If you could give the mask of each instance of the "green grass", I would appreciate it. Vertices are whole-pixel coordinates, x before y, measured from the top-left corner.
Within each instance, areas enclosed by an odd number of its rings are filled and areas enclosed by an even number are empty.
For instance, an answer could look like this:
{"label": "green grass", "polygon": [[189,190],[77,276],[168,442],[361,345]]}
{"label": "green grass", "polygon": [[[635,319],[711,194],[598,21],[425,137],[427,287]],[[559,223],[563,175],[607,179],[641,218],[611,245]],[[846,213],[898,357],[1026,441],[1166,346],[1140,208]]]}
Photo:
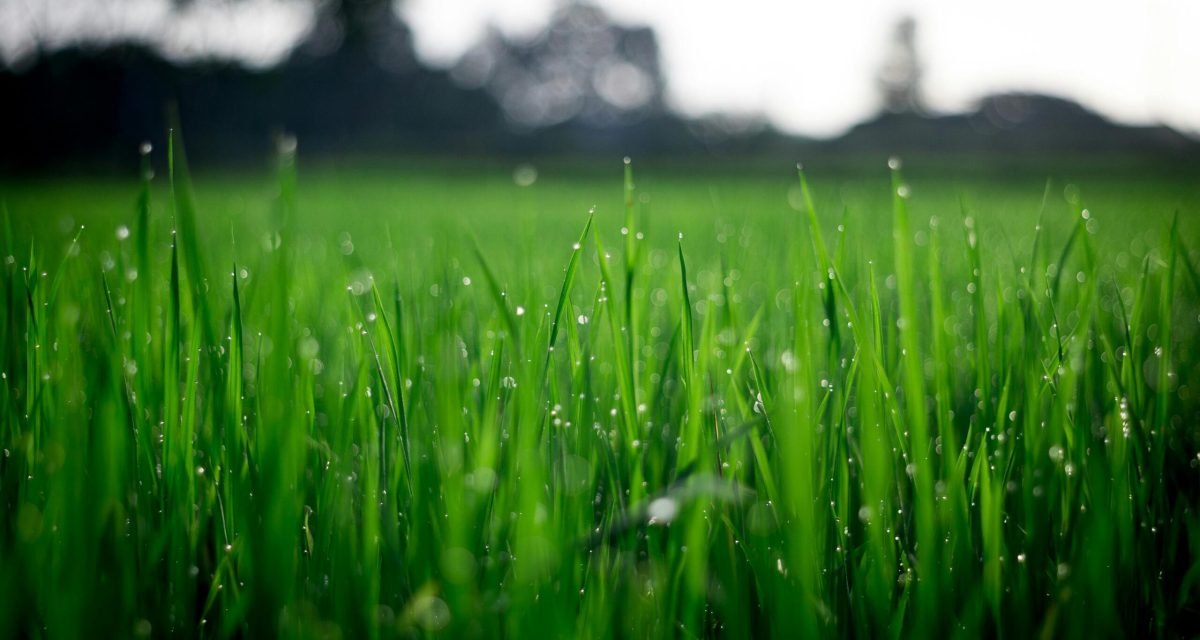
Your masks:
{"label": "green grass", "polygon": [[1192,176],[1130,169],[991,174],[913,166],[806,174],[632,165],[542,170],[537,184],[519,188],[499,165],[297,167],[292,149],[282,152],[274,175],[190,174],[179,147],[147,157],[143,180],[56,178],[0,182],[5,207],[0,331],[0,637],[232,636],[359,637],[835,636],[910,637],[1177,635],[1200,624],[1200,432],[1200,285],[1199,188]]}

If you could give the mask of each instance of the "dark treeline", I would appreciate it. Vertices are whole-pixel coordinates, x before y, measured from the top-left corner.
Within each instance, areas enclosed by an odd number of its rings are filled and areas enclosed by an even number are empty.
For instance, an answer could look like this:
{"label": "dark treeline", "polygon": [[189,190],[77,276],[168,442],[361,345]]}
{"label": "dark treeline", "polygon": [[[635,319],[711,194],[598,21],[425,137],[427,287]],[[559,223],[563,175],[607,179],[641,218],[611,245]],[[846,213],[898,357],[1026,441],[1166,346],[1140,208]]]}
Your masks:
{"label": "dark treeline", "polygon": [[[544,34],[529,42],[511,42],[493,31],[452,70],[422,67],[414,53],[409,31],[384,1],[348,0],[328,4],[310,33],[282,64],[261,71],[231,61],[171,62],[143,45],[110,44],[45,52],[23,70],[0,70],[0,167],[10,170],[37,169],[66,164],[128,166],[142,141],[161,142],[175,117],[186,132],[190,154],[209,161],[263,156],[279,135],[293,135],[301,141],[306,154],[361,153],[514,154],[604,151],[627,153],[703,151],[705,131],[668,114],[662,104],[663,83],[653,32],[616,26],[597,8],[573,4],[559,12]],[[620,93],[632,81],[640,92],[631,96]],[[616,90],[604,95],[606,72]]]}
{"label": "dark treeline", "polygon": [[136,162],[136,148],[142,141],[162,142],[176,112],[192,155],[204,162],[256,161],[267,155],[279,135],[295,135],[306,154],[570,155],[589,153],[694,156],[745,154],[809,156],[815,153],[884,154],[896,152],[1137,154],[1160,159],[1198,158],[1197,142],[1166,127],[1120,127],[1068,101],[1033,95],[1004,95],[985,99],[974,113],[940,117],[891,109],[834,140],[816,141],[784,136],[761,121],[719,117],[685,121],[665,108],[665,82],[653,31],[616,25],[599,9],[585,4],[565,4],[540,36],[517,43],[492,31],[451,70],[425,68],[414,53],[408,28],[382,0],[343,0],[324,4],[312,30],[283,63],[267,70],[252,70],[231,61],[172,62],[146,46],[119,43],[42,52],[29,64],[0,72],[0,171],[23,172],[70,166],[127,168]]}

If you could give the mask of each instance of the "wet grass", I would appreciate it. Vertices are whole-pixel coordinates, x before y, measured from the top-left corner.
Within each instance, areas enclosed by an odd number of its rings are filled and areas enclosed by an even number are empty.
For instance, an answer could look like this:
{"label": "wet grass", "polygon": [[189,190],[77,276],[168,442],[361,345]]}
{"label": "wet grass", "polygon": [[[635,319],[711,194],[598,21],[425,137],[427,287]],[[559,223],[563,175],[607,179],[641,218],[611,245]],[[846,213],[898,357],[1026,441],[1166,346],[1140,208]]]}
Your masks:
{"label": "wet grass", "polygon": [[1200,189],[1192,178],[1149,173],[954,177],[900,166],[813,176],[787,171],[725,176],[617,165],[517,186],[507,171],[454,172],[341,168],[298,176],[294,149],[283,149],[274,176],[192,178],[178,146],[147,155],[142,181],[47,180],[0,185],[5,205],[0,346],[0,635],[33,637],[228,636],[358,637],[861,636],[865,637],[1174,635],[1196,626],[1200,550],[1199,237]]}

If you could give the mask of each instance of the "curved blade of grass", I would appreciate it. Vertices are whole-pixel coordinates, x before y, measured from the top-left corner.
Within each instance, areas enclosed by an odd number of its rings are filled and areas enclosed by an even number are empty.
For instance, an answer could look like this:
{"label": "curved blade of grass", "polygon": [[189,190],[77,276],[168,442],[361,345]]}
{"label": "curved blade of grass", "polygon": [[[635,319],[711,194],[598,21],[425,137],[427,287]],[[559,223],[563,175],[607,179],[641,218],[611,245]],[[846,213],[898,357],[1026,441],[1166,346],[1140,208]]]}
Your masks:
{"label": "curved blade of grass", "polygon": [[578,240],[573,246],[573,251],[566,270],[556,305],[551,325],[548,346],[543,367],[544,377],[548,377],[549,360],[555,346],[560,328],[562,313],[567,303],[574,278],[582,253],[582,248],[593,222],[594,214],[590,213]]}

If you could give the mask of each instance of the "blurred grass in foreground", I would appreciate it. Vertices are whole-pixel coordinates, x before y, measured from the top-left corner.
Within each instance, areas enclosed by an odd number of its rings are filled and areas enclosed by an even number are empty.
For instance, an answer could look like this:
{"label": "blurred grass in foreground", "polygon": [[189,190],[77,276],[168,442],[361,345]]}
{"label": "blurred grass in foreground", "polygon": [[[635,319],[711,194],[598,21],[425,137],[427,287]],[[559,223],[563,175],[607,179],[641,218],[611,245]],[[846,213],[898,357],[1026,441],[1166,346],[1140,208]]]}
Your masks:
{"label": "blurred grass in foreground", "polygon": [[54,180],[5,184],[0,375],[0,636],[207,636],[382,637],[414,635],[538,637],[836,635],[925,637],[1171,635],[1198,624],[1200,353],[1196,223],[1200,191],[1193,179],[1136,173],[1060,179],[977,176],[956,180],[894,168],[805,179],[788,172],[723,176],[645,169],[563,176],[485,171],[326,169],[297,180],[294,149],[283,150],[275,179],[217,176],[193,184],[178,148],[155,161],[166,176],[141,182]]}

